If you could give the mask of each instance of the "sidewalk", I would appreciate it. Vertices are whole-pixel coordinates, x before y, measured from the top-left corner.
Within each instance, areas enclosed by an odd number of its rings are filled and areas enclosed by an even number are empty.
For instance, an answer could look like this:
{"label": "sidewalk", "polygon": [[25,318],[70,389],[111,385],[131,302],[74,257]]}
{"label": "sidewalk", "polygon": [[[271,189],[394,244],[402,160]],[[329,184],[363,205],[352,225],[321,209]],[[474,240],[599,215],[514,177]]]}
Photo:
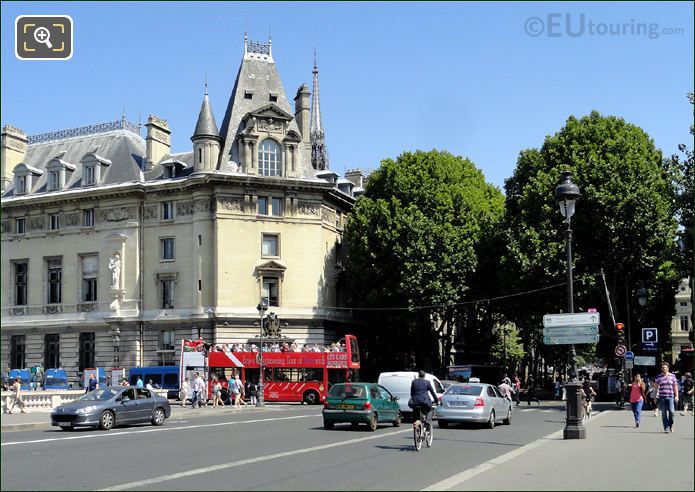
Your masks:
{"label": "sidewalk", "polygon": [[632,413],[629,409],[623,410],[611,409],[594,416],[585,423],[587,439],[581,440],[563,440],[560,431],[437,484],[429,490],[537,490],[594,490],[694,490],[694,419],[692,415],[682,416],[676,411],[673,433],[664,434],[661,417],[655,417],[652,411],[643,412],[640,429],[635,428]]}
{"label": "sidewalk", "polygon": [[[51,423],[50,412],[29,412],[22,415],[17,407],[12,414],[2,414],[0,417],[0,432],[12,431],[51,428]],[[253,407],[249,405],[236,409],[232,406],[226,406],[222,408],[213,409],[211,405],[205,407],[193,409],[190,406],[182,407],[178,403],[171,405],[172,411],[171,415],[169,419],[177,419],[186,418],[194,416],[206,416],[264,411],[281,407],[278,405],[267,405],[262,408]]]}

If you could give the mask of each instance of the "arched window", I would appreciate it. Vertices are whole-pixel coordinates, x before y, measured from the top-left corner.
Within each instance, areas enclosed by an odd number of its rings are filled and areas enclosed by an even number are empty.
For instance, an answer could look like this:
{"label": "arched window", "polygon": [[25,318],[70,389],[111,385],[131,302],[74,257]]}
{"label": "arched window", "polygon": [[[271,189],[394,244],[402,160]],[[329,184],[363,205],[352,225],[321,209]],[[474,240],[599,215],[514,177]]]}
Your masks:
{"label": "arched window", "polygon": [[264,176],[280,176],[281,162],[281,149],[277,142],[271,139],[265,139],[260,145],[258,149],[258,165],[259,173]]}

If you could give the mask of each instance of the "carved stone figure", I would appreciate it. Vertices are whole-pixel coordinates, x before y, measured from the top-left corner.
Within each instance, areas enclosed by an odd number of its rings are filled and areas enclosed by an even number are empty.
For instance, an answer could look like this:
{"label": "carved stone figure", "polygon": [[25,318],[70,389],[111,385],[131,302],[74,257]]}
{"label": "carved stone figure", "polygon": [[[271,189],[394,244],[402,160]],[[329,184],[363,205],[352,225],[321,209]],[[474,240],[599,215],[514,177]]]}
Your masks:
{"label": "carved stone figure", "polygon": [[108,266],[111,271],[112,278],[111,283],[111,289],[120,289],[121,260],[119,252],[114,252],[109,261],[109,266]]}

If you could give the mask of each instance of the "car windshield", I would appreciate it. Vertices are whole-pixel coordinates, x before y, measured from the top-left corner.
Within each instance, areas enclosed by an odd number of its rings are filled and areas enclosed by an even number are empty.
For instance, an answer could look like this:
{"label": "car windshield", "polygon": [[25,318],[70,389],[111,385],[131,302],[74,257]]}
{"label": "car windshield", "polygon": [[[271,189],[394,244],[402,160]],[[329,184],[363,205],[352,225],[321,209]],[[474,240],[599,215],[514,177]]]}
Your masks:
{"label": "car windshield", "polygon": [[457,395],[478,396],[482,393],[482,386],[474,385],[453,385],[447,389],[445,395]]}
{"label": "car windshield", "polygon": [[108,388],[106,389],[100,389],[89,392],[79,398],[79,400],[88,401],[105,401],[110,399],[114,397],[117,393],[115,390]]}
{"label": "car windshield", "polygon": [[327,395],[332,398],[364,398],[366,393],[364,387],[360,386],[345,384],[339,384],[333,386]]}

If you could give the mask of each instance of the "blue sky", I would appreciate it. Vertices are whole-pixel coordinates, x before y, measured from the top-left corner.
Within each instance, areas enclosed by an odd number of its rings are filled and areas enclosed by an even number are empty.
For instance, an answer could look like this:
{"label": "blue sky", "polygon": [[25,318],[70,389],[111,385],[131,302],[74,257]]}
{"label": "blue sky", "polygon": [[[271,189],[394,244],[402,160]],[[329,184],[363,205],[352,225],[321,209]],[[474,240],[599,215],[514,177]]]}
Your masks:
{"label": "blue sky", "polygon": [[[318,50],[322,112],[332,169],[341,174],[349,168],[374,169],[384,159],[408,150],[437,148],[468,157],[483,171],[488,181],[500,187],[513,172],[520,149],[540,146],[546,136],[560,130],[569,115],[583,116],[593,110],[622,117],[647,131],[667,156],[677,151],[677,144],[691,141],[688,129],[694,115],[685,94],[693,89],[693,2],[493,3],[352,3],[94,2],[2,2],[1,120],[32,134],[119,119],[124,106],[129,121],[153,113],[170,121],[174,151],[189,151],[207,70],[212,106],[220,125],[243,52],[244,19],[251,39],[264,42],[272,30],[273,52],[288,97],[292,99],[301,82],[311,86],[313,50]],[[18,61],[14,55],[14,17],[25,14],[69,14],[75,22],[74,57],[68,61]],[[659,34],[655,36],[641,34],[641,29]],[[601,33],[620,28],[620,34]]]}

